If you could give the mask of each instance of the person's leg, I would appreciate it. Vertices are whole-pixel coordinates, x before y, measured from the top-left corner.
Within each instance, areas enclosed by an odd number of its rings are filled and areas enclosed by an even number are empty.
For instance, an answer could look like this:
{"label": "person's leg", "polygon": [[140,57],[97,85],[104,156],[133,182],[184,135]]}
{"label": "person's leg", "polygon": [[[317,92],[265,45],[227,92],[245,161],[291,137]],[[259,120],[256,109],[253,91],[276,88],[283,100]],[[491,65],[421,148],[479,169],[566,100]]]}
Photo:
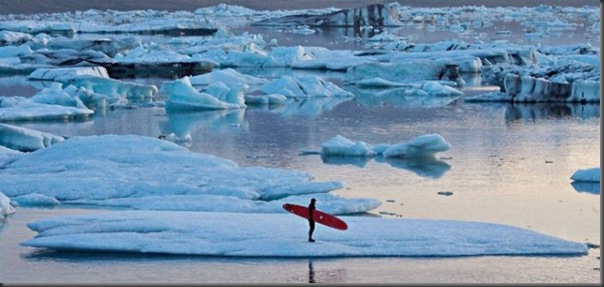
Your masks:
{"label": "person's leg", "polygon": [[315,223],[311,221],[309,221],[309,241],[314,242],[314,238],[313,240],[312,237],[315,227]]}

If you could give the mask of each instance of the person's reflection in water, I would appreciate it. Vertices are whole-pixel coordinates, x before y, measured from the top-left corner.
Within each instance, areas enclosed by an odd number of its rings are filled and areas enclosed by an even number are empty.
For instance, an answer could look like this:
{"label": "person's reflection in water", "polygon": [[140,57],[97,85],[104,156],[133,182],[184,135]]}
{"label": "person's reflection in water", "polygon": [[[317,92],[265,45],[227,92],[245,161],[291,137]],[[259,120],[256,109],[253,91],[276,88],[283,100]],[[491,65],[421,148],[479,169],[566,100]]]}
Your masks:
{"label": "person's reflection in water", "polygon": [[308,263],[309,271],[309,283],[316,283],[315,280],[314,275],[314,271],[313,267],[312,262],[313,261],[309,260],[309,265]]}

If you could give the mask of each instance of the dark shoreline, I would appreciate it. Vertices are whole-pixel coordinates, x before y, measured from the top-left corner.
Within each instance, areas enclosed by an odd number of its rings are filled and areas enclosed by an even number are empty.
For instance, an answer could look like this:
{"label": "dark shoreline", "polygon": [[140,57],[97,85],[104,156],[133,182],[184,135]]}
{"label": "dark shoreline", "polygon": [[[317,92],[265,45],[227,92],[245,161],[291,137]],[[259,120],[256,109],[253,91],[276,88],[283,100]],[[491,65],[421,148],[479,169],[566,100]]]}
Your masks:
{"label": "dark shoreline", "polygon": [[[376,0],[372,1],[362,0],[333,0],[329,1],[307,0],[273,0],[269,1],[263,0],[145,0],[141,1],[125,0],[107,0],[101,1],[71,0],[0,0],[0,15],[13,14],[33,14],[84,11],[91,9],[102,10],[116,10],[120,11],[141,10],[180,11],[178,10],[193,11],[202,7],[215,6],[222,3],[242,6],[256,10],[280,10],[315,9],[335,7],[340,8],[351,8],[365,6],[371,4],[386,4],[398,1],[388,0]],[[560,0],[542,1],[520,0],[509,0],[503,1],[495,0],[401,0],[397,2],[404,6],[423,7],[468,6],[503,7],[509,6],[522,7],[534,7],[542,4],[560,6],[582,7],[586,5],[593,6],[601,6],[594,0]]]}

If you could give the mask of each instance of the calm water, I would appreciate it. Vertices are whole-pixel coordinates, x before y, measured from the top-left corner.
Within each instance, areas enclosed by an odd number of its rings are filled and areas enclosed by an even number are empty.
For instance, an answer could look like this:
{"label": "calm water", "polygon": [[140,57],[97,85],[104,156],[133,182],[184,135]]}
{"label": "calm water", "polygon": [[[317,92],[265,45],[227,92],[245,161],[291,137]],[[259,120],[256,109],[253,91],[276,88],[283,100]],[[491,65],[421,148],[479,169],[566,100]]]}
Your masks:
{"label": "calm water", "polygon": [[[136,134],[156,137],[162,134],[190,135],[190,139],[178,143],[196,152],[208,153],[232,160],[243,166],[253,165],[301,170],[314,175],[317,181],[340,180],[345,188],[333,192],[343,197],[367,197],[382,200],[382,206],[370,213],[374,216],[465,220],[502,223],[526,228],[573,241],[600,244],[600,186],[573,186],[569,178],[577,169],[600,166],[600,105],[527,105],[455,103],[447,106],[435,105],[415,99],[375,98],[368,92],[351,99],[319,99],[294,102],[278,107],[249,107],[245,110],[168,113],[161,107],[108,110],[85,122],[21,122],[12,124],[66,136],[109,134]],[[264,259],[173,256],[146,256],[133,254],[57,253],[18,246],[22,242],[36,235],[25,224],[50,216],[108,211],[62,207],[53,209],[21,208],[7,220],[0,231],[0,282],[11,283],[299,283],[310,282],[341,283],[600,283],[600,249],[590,249],[589,255],[576,257],[539,257],[391,258]],[[441,134],[452,146],[449,151],[437,154],[438,160],[433,162],[376,159],[362,160],[322,158],[318,155],[300,156],[300,150],[319,150],[322,143],[337,135],[372,144],[394,144],[432,133]],[[31,84],[20,77],[0,78],[0,96],[33,95],[42,83]],[[273,77],[307,71],[241,69],[240,71],[260,76]],[[316,73],[339,84],[342,73]],[[137,79],[132,81],[161,85],[166,79]],[[467,94],[479,92],[483,87],[469,85]],[[317,227],[316,238],[321,241],[321,227]],[[438,195],[442,191],[451,191],[451,196]]]}
{"label": "calm water", "polygon": [[[242,166],[255,165],[303,170],[315,175],[317,180],[341,180],[345,188],[334,192],[344,197],[365,197],[381,199],[383,206],[371,212],[375,216],[413,218],[453,219],[494,222],[524,227],[570,240],[600,244],[600,194],[578,190],[570,184],[569,177],[576,169],[599,166],[600,106],[478,104],[460,103],[445,107],[400,106],[392,102],[380,103],[354,98],[335,103],[320,100],[293,104],[279,108],[249,108],[245,110],[167,114],[163,108],[145,108],[109,111],[86,122],[20,123],[19,125],[67,136],[101,134],[138,134],[152,136],[169,133],[190,134],[192,140],[180,143],[193,151],[209,153],[233,160]],[[345,283],[368,282],[587,282],[596,283],[600,281],[599,249],[591,249],[589,255],[578,257],[489,257],[438,259],[372,258],[298,260],[209,258],[98,254],[46,253],[17,245],[35,235],[25,227],[27,223],[47,216],[98,211],[62,208],[57,209],[19,209],[2,231],[0,278],[5,282],[208,282],[308,282],[310,275],[317,282]],[[439,161],[427,163],[373,159],[360,162],[323,158],[317,155],[299,156],[299,149],[319,149],[321,143],[338,134],[354,140],[374,144],[406,141],[426,133],[440,133],[452,146],[451,150],[438,154]],[[452,196],[437,195],[438,191],[452,191]],[[320,241],[320,227],[316,237]]]}

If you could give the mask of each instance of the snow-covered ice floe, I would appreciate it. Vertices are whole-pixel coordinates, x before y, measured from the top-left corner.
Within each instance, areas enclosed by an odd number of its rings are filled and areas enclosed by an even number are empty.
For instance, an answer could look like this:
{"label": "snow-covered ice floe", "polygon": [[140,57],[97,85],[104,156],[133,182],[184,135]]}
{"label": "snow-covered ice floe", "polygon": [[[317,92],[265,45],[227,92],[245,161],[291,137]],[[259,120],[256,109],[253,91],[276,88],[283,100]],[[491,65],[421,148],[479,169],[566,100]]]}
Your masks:
{"label": "snow-covered ice floe", "polygon": [[[300,171],[259,167],[240,167],[234,162],[207,154],[194,153],[172,142],[153,138],[131,135],[104,135],[100,136],[73,137],[34,152],[15,156],[10,162],[4,164],[0,179],[4,193],[18,203],[21,199],[29,205],[37,203],[47,205],[53,198],[62,203],[110,207],[128,207],[141,209],[188,210],[215,210],[241,212],[286,212],[280,207],[284,200],[305,203],[312,197],[324,200],[325,211],[337,214],[362,213],[376,208],[382,203],[374,199],[347,199],[326,193],[343,187],[339,181],[313,182],[313,175]],[[40,200],[40,194],[49,197]],[[37,197],[24,197],[33,194]]]}
{"label": "snow-covered ice floe", "polygon": [[498,255],[586,255],[589,249],[585,243],[572,242],[530,230],[501,224],[446,220],[410,219],[391,219],[353,216],[341,216],[348,224],[348,230],[342,231],[318,225],[315,234],[316,243],[307,242],[308,221],[290,214],[251,214],[211,212],[114,211],[106,213],[56,217],[29,223],[27,227],[38,233],[35,238],[21,242],[24,246],[65,250],[176,254],[212,256],[279,257],[419,257],[442,257]]}

